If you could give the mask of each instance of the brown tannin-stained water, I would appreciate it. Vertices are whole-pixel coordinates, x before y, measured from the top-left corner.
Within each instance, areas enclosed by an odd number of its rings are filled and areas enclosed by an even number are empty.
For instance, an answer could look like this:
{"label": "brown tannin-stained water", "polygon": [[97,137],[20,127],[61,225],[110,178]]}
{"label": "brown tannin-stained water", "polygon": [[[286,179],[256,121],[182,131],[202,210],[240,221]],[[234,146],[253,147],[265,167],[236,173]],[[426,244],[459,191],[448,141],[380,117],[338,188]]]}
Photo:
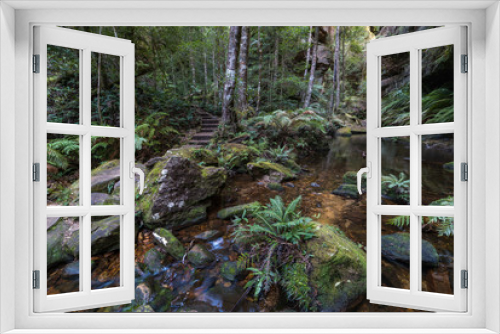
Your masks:
{"label": "brown tannin-stained water", "polygon": [[[256,201],[266,204],[278,194],[287,203],[302,195],[301,209],[303,216],[311,217],[323,224],[336,226],[342,230],[347,237],[365,249],[366,245],[366,194],[355,200],[331,193],[343,183],[343,175],[349,171],[357,171],[366,165],[366,135],[355,135],[351,137],[339,137],[332,140],[329,151],[297,160],[303,170],[295,181],[283,182],[281,190],[270,190],[264,180],[253,179],[249,174],[237,174],[229,178],[223,190],[213,199],[206,222],[173,232],[186,248],[193,248],[195,236],[206,231],[217,231],[215,237],[204,243],[217,259],[212,265],[202,269],[196,269],[190,266],[187,259],[166,266],[154,274],[148,274],[136,269],[136,285],[146,282],[152,286],[161,286],[173,295],[170,311],[197,312],[225,312],[290,311],[289,307],[275,305],[273,309],[259,303],[249,294],[245,296],[244,280],[231,282],[223,279],[220,273],[222,262],[238,260],[238,248],[232,241],[231,234],[233,230],[231,221],[218,219],[216,214],[220,209]],[[453,174],[444,168],[442,164],[453,161],[453,147],[446,137],[426,140],[423,150],[423,197],[429,202],[452,195]],[[423,272],[423,290],[450,293],[453,289],[453,237],[438,237],[436,232],[429,233],[424,229],[423,237],[435,247],[439,255],[439,264],[436,269],[429,269]],[[389,141],[384,144],[383,161],[390,163],[389,171],[395,173],[403,172],[407,175],[409,143],[405,141]],[[409,288],[408,265],[383,260],[383,272],[391,274],[382,280],[383,285],[397,287],[405,289]],[[349,311],[368,312],[403,312],[412,310],[370,304],[368,300],[364,299]],[[154,247],[150,232],[140,232],[136,249],[136,260],[141,262],[146,251]],[[62,275],[63,267],[53,269],[49,280],[57,280],[57,284],[70,284],[69,278]],[[93,280],[113,280],[105,275],[112,266],[100,266],[96,258],[97,266]],[[382,235],[387,235],[410,230],[383,223]],[[101,308],[93,311],[107,311]],[[159,295],[157,302],[162,303]]]}

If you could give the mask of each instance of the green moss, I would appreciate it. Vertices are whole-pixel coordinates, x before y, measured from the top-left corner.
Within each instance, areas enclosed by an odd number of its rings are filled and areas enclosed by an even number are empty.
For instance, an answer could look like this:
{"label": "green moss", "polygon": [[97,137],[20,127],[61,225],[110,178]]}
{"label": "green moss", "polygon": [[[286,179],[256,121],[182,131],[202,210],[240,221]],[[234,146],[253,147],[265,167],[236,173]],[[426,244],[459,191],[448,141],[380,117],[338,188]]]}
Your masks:
{"label": "green moss", "polygon": [[284,189],[281,185],[280,183],[272,182],[271,182],[267,184],[267,188],[271,190],[278,191],[283,191]]}
{"label": "green moss", "polygon": [[454,171],[454,162],[447,162],[449,163],[445,163],[443,166],[444,169],[448,171]]}
{"label": "green moss", "polygon": [[296,177],[295,173],[290,169],[280,164],[266,161],[261,162],[247,163],[247,168],[253,175],[257,176],[261,176],[269,172],[277,172],[283,176],[283,180],[288,180],[295,179]]}
{"label": "green moss", "polygon": [[96,168],[92,170],[91,175],[94,176],[101,173],[103,170],[112,169],[120,166],[120,162],[117,158],[116,160],[107,161]]}
{"label": "green moss", "polygon": [[359,198],[359,193],[357,187],[358,186],[354,184],[350,184],[344,183],[332,192],[333,194],[350,198],[355,199]]}
{"label": "green moss", "polygon": [[153,235],[156,243],[161,247],[168,253],[177,260],[181,260],[184,256],[185,252],[184,246],[180,242],[170,231],[164,228],[158,228],[154,230]]}
{"label": "green moss", "polygon": [[244,270],[246,269],[242,263],[236,261],[233,261],[229,262],[224,262],[221,267],[221,276],[225,279],[231,281],[235,281],[242,275]]}
{"label": "green moss", "polygon": [[350,137],[352,136],[351,129],[350,127],[344,127],[337,130],[336,134],[341,137]]}
{"label": "green moss", "polygon": [[[343,181],[344,183],[357,185],[357,172],[355,171],[347,171],[343,176]],[[366,187],[366,174],[363,174],[362,179],[362,183],[363,187]]]}
{"label": "green moss", "polygon": [[236,216],[241,216],[246,210],[247,215],[251,215],[252,212],[256,210],[260,207],[260,203],[256,201],[256,202],[249,203],[236,206],[230,207],[220,210],[217,214],[217,218],[222,219],[229,219]]}

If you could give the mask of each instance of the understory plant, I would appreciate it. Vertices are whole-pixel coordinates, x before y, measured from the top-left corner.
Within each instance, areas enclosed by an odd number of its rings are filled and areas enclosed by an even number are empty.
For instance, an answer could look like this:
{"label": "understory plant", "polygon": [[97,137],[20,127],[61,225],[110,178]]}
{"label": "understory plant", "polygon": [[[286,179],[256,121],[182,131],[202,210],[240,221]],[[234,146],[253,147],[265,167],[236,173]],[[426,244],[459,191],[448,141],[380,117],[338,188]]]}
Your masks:
{"label": "understory plant", "polygon": [[401,172],[398,177],[392,174],[386,176],[382,176],[382,190],[383,194],[393,198],[401,201],[408,202],[409,200],[409,195],[410,181],[405,174],[406,173]]}
{"label": "understory plant", "polygon": [[235,242],[244,246],[246,250],[241,257],[246,263],[248,270],[252,272],[252,277],[246,284],[246,289],[253,289],[255,298],[266,295],[274,284],[279,284],[285,291],[289,300],[296,303],[302,309],[307,310],[313,308],[309,279],[307,274],[310,269],[310,257],[305,250],[305,241],[315,236],[315,226],[311,218],[302,216],[298,209],[301,199],[300,195],[287,206],[279,195],[274,198],[270,199],[270,203],[261,207],[252,213],[252,218],[247,218],[245,212],[242,217],[234,219],[235,230],[233,234]]}

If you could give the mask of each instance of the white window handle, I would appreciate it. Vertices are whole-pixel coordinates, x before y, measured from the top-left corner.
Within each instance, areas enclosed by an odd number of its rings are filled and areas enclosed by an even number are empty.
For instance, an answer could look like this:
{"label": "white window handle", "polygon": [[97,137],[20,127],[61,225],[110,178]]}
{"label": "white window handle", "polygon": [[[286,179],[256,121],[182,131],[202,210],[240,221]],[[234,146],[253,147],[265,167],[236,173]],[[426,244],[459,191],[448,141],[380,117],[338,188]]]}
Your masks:
{"label": "white window handle", "polygon": [[145,175],[143,171],[139,168],[135,167],[135,163],[134,162],[130,162],[130,177],[135,180],[135,174],[138,174],[139,176],[139,184],[140,188],[139,190],[139,194],[142,194],[144,189]]}
{"label": "white window handle", "polygon": [[367,174],[367,178],[371,178],[371,162],[367,162],[368,166],[360,169],[357,173],[357,188],[360,195],[362,194],[362,185],[361,187],[362,181],[362,176],[365,172]]}

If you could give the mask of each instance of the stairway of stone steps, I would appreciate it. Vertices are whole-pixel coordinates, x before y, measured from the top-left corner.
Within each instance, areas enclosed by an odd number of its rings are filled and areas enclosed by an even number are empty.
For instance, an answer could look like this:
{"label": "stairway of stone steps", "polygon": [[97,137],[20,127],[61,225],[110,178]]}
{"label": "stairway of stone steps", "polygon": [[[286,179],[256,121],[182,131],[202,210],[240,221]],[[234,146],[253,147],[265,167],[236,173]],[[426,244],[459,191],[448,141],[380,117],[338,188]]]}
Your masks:
{"label": "stairway of stone steps", "polygon": [[199,132],[198,132],[190,139],[189,146],[198,147],[204,146],[208,145],[215,134],[218,128],[219,124],[219,120],[220,119],[205,111],[200,111],[199,113],[201,117],[201,128]]}

